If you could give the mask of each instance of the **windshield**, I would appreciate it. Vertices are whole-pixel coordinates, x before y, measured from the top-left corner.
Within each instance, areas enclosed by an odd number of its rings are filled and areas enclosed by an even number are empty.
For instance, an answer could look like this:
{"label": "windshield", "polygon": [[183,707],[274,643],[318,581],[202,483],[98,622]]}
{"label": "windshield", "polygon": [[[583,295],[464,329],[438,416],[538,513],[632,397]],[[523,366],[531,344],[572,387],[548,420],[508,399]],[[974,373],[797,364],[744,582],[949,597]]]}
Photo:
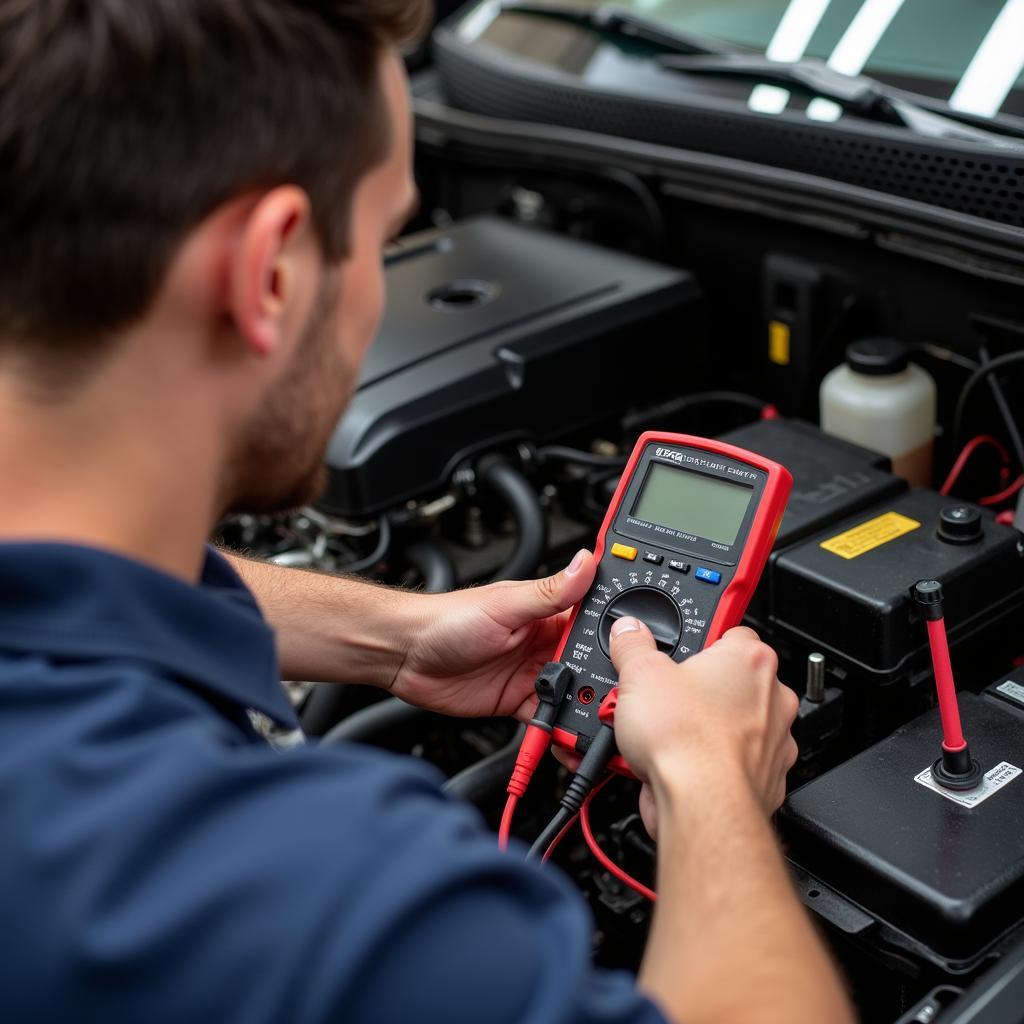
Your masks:
{"label": "windshield", "polygon": [[[777,60],[790,62],[806,57],[821,59],[838,71],[852,75],[864,73],[898,87],[946,100],[954,110],[991,118],[997,113],[1024,114],[1024,0],[626,0],[614,4],[665,26],[751,48]],[[753,89],[750,107],[765,113],[780,113],[790,102],[788,91],[764,84]],[[827,121],[841,114],[835,105],[819,98],[808,107],[808,115]],[[596,0],[574,0],[571,5],[585,8],[603,6]],[[563,0],[557,6],[571,6]]]}

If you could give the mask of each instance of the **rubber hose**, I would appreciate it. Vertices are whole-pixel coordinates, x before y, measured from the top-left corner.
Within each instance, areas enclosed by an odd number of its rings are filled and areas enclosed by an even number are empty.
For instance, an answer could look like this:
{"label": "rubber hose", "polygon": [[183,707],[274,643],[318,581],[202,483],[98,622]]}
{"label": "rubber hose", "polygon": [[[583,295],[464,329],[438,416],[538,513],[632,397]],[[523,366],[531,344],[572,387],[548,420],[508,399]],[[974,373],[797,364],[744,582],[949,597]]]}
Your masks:
{"label": "rubber hose", "polygon": [[[358,685],[325,683],[316,683],[302,708],[301,721],[305,735],[312,737],[322,737],[341,721],[363,709],[367,701],[367,687]],[[457,581],[453,563],[437,545],[428,541],[420,541],[403,550],[403,555],[423,577],[426,593],[440,593],[454,589]]]}
{"label": "rubber hose", "polygon": [[393,743],[397,737],[403,737],[415,727],[421,727],[426,719],[434,713],[407,703],[397,698],[388,698],[350,716],[333,727],[320,741],[323,745],[336,745],[349,742],[376,744],[383,740]]}
{"label": "rubber hose", "polygon": [[303,731],[309,737],[315,738],[323,736],[339,722],[365,709],[367,705],[378,703],[380,699],[380,691],[367,685],[324,683],[315,683],[301,707],[300,718]]}
{"label": "rubber hose", "polygon": [[478,806],[503,793],[513,770],[525,727],[521,726],[508,744],[460,772],[451,777],[444,786],[445,793]]}
{"label": "rubber hose", "polygon": [[424,582],[424,590],[428,593],[443,593],[455,589],[457,581],[455,568],[453,562],[437,544],[424,540],[412,544],[402,550],[402,555],[420,574]]}
{"label": "rubber hose", "polygon": [[499,456],[489,456],[480,461],[477,468],[480,482],[506,504],[515,521],[518,535],[516,546],[510,559],[494,577],[493,581],[532,579],[545,555],[547,546],[547,524],[537,493],[527,479],[505,459]]}

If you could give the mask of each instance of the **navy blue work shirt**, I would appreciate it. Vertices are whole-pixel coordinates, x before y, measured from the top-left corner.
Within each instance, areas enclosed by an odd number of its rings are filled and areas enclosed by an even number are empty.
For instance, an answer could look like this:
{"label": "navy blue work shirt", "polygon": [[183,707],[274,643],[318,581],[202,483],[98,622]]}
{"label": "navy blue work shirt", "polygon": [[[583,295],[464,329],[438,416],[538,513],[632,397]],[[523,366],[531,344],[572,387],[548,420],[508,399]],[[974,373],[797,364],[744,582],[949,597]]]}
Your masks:
{"label": "navy blue work shirt", "polygon": [[445,798],[438,772],[417,762],[360,747],[271,749],[250,725],[246,709],[259,710],[287,727],[298,724],[279,680],[273,635],[248,591],[226,561],[211,551],[199,586],[192,586],[122,557],[83,547],[58,544],[0,544],[0,1014],[9,1021],[255,1024],[333,1022],[481,1024],[664,1022],[626,975],[597,972],[588,963],[592,924],[579,897],[560,873],[501,854],[474,809]]}

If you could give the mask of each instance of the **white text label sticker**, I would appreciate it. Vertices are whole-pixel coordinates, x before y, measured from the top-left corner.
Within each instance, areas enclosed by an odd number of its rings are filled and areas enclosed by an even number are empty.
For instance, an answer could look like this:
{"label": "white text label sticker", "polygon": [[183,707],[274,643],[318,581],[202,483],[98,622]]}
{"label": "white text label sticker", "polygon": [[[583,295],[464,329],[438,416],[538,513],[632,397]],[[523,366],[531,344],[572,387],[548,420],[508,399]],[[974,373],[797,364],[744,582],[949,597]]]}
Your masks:
{"label": "white text label sticker", "polygon": [[1024,706],[1024,687],[1017,683],[1011,680],[1007,680],[996,687],[997,690],[1016,702]]}
{"label": "white text label sticker", "polygon": [[947,789],[933,780],[931,766],[915,776],[915,781],[954,802],[968,808],[973,808],[991,796],[1022,773],[1021,769],[1004,761],[985,773],[984,778],[974,790],[960,791]]}

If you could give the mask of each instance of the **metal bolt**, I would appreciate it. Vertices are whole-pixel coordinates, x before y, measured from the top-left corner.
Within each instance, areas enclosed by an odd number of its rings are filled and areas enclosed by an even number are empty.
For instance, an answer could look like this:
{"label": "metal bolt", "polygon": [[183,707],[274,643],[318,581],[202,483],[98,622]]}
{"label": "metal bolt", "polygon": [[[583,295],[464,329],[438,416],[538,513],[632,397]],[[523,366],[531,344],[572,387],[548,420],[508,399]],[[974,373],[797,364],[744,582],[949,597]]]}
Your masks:
{"label": "metal bolt", "polygon": [[822,703],[825,698],[825,655],[815,652],[808,655],[807,662],[806,688],[805,696],[808,701],[814,703]]}

